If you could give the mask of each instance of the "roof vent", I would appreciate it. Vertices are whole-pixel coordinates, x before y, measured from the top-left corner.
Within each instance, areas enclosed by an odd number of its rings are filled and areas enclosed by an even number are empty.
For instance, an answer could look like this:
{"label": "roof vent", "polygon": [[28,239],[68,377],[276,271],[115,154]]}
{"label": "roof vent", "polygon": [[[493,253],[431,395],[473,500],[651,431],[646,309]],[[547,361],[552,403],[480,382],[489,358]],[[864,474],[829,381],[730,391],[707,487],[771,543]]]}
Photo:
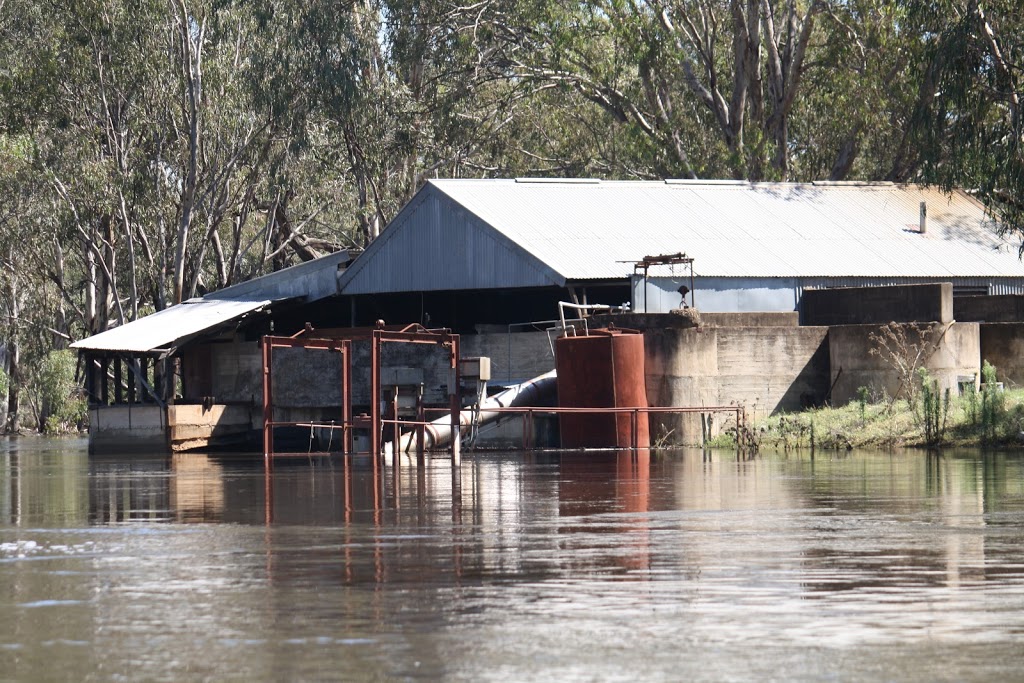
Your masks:
{"label": "roof vent", "polygon": [[919,233],[923,235],[927,233],[927,207],[926,202],[922,201],[920,202],[919,223]]}

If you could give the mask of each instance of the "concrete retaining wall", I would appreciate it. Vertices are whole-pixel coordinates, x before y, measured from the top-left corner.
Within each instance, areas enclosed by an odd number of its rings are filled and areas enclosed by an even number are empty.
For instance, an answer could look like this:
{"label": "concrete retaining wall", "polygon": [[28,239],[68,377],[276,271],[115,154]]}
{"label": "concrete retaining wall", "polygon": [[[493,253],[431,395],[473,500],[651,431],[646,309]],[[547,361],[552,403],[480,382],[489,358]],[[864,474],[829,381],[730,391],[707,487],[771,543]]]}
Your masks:
{"label": "concrete retaining wall", "polygon": [[[747,407],[748,420],[782,410],[793,410],[822,402],[828,386],[828,329],[823,327],[786,328],[782,327],[752,327],[748,328],[654,329],[645,331],[647,393],[651,406],[714,406],[741,404]],[[651,416],[651,436],[655,441],[669,433],[668,443],[698,443],[701,437],[700,416]]]}
{"label": "concrete retaining wall", "polygon": [[802,320],[804,325],[830,325],[885,324],[889,322],[919,323],[936,321],[946,323],[953,321],[952,283],[931,284],[905,285],[882,287],[857,287],[813,290],[809,289],[804,291],[802,302]]}
{"label": "concrete retaining wall", "polygon": [[205,406],[194,405],[173,405],[168,407],[167,414],[171,449],[177,451],[197,448],[218,447],[241,444],[251,441],[262,425],[262,412],[243,406],[229,406],[219,405]]}
{"label": "concrete retaining wall", "polygon": [[997,381],[1003,382],[1009,387],[1024,386],[1024,323],[989,323],[980,325],[980,342],[981,360],[986,360],[996,367]]}
{"label": "concrete retaining wall", "polygon": [[769,312],[757,312],[723,313],[719,312],[701,313],[701,324],[706,327],[797,327],[799,323],[799,313],[795,311],[783,312],[767,311]]}
{"label": "concrete retaining wall", "polygon": [[[880,355],[872,354],[871,350],[878,346],[869,336],[881,333],[882,325],[852,325],[832,327],[829,332],[829,344],[831,375],[833,386],[831,400],[834,405],[843,405],[854,399],[860,387],[866,387],[874,393],[895,396],[901,389],[899,377],[884,353]],[[979,325],[975,323],[955,323],[948,325],[937,325],[924,339],[937,339],[938,343],[934,352],[923,364],[939,383],[940,389],[949,388],[956,392],[958,378],[977,374],[981,354]],[[919,338],[907,325],[907,341],[917,343]]]}
{"label": "concrete retaining wall", "polygon": [[116,405],[108,406],[91,407],[89,411],[90,424],[89,447],[90,453],[117,453],[150,454],[167,453],[169,449],[168,434],[165,409],[157,405]]}
{"label": "concrete retaining wall", "polygon": [[1018,295],[993,295],[991,296],[976,296],[958,297],[953,301],[955,319],[960,322],[988,322],[993,323],[1024,322],[1024,296]]}

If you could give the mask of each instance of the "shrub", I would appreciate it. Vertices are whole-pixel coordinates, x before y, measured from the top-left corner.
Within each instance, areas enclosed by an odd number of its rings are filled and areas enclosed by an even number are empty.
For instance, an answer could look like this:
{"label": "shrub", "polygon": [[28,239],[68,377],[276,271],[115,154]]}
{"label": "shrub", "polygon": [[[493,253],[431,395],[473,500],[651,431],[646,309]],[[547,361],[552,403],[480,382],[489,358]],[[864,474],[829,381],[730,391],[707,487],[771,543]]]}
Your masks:
{"label": "shrub", "polygon": [[76,361],[75,354],[68,349],[49,352],[41,361],[37,378],[38,395],[42,404],[42,412],[45,417],[44,422],[40,426],[45,433],[52,434],[64,433],[77,430],[86,418],[88,408],[84,393],[75,380],[75,371]]}

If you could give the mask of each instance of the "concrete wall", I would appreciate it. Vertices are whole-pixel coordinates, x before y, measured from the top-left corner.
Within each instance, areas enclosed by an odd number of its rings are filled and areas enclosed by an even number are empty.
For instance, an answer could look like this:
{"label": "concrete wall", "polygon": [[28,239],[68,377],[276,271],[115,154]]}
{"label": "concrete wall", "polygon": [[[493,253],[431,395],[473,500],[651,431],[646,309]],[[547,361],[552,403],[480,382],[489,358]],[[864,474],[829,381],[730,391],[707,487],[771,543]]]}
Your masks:
{"label": "concrete wall", "polygon": [[986,360],[996,367],[997,380],[1004,383],[1009,387],[1017,387],[1024,386],[1024,323],[987,323],[980,325],[980,348],[982,361]]}
{"label": "concrete wall", "polygon": [[[900,388],[899,375],[883,355],[874,355],[870,351],[878,345],[870,339],[870,335],[880,333],[880,325],[852,325],[832,327],[829,332],[829,348],[832,381],[834,385],[831,398],[833,404],[842,405],[854,399],[859,388],[866,387],[876,393],[884,392],[893,397]],[[923,364],[939,383],[940,389],[949,388],[956,392],[958,378],[977,374],[981,355],[979,325],[975,323],[954,323],[950,325],[937,325],[925,338],[939,341],[935,351]],[[918,343],[918,336],[908,329],[907,336],[909,342]]]}
{"label": "concrete wall", "polygon": [[262,359],[258,341],[238,341],[230,343],[212,344],[210,352],[212,375],[211,385],[215,402],[222,403],[250,402],[260,406],[262,394]]}
{"label": "concrete wall", "polygon": [[192,404],[190,405],[172,405],[167,408],[167,419],[170,437],[171,450],[178,451],[197,448],[220,447],[243,444],[254,440],[262,424],[262,409],[239,406],[229,406],[219,405],[205,406]]}
{"label": "concrete wall", "polygon": [[1024,296],[1018,295],[995,295],[991,296],[976,296],[958,297],[953,300],[954,316],[958,322],[988,322],[993,323],[1024,322]]}
{"label": "concrete wall", "polygon": [[[647,393],[651,406],[720,406],[740,403],[747,407],[748,419],[756,419],[780,410],[792,410],[822,402],[828,387],[828,329],[821,327],[751,327],[747,328],[652,329],[645,330]],[[651,416],[651,434],[654,441],[671,429],[670,443],[697,443],[701,436],[699,417]]]}
{"label": "concrete wall", "polygon": [[795,311],[763,311],[761,312],[715,312],[701,313],[701,325],[709,327],[799,327],[799,313]]}
{"label": "concrete wall", "polygon": [[461,356],[466,357],[487,356],[491,358],[492,375],[493,381],[512,383],[531,379],[554,369],[555,363],[548,335],[545,331],[530,331],[532,332],[492,333],[473,335],[462,335],[461,340]]}
{"label": "concrete wall", "polygon": [[89,411],[90,426],[89,443],[90,453],[123,453],[152,454],[169,452],[168,434],[165,409],[157,405],[117,405],[113,406],[92,406]]}
{"label": "concrete wall", "polygon": [[947,323],[953,320],[952,283],[931,284],[903,285],[887,287],[855,287],[831,289],[808,289],[804,291],[801,308],[803,325],[839,325],[884,324],[891,322],[929,322],[936,321]]}

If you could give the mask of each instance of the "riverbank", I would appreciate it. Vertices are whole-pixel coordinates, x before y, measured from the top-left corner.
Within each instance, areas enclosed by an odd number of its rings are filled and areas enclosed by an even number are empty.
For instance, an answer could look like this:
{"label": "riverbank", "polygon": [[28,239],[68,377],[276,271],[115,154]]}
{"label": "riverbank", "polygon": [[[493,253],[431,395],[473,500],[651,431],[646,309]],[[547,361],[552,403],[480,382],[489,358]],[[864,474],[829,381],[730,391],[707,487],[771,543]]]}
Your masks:
{"label": "riverbank", "polygon": [[960,396],[929,396],[925,391],[910,400],[872,402],[867,395],[843,407],[822,407],[794,413],[776,415],[756,424],[753,431],[753,440],[761,449],[782,450],[792,448],[847,449],[879,447],[972,447],[1001,448],[1024,445],[1024,389],[1004,390],[994,389]]}

